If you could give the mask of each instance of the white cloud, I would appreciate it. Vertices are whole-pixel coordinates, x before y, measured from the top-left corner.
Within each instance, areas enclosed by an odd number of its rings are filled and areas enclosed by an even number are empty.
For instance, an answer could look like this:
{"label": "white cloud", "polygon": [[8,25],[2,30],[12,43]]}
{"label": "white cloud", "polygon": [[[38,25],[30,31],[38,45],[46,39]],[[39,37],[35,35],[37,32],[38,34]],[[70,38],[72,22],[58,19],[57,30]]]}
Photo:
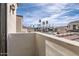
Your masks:
{"label": "white cloud", "polygon": [[[57,23],[59,23],[62,21],[60,20],[60,22],[58,22],[59,20],[60,19],[54,19],[57,18],[59,16],[63,15],[63,14],[68,12],[71,11],[71,10],[68,11],[64,11],[58,14],[52,15],[49,17],[47,17],[42,19],[41,18],[42,22],[47,20],[49,23],[49,24],[53,24],[58,25]],[[37,21],[33,21],[33,24],[38,24],[38,19]],[[66,17],[65,16],[65,18],[66,18]]]}
{"label": "white cloud", "polygon": [[[34,24],[38,24],[39,22],[38,21],[40,18],[43,22],[44,21],[48,20],[49,22],[49,24],[54,24],[55,26],[59,26],[69,24],[67,23],[74,20],[78,20],[79,18],[78,16],[73,16],[75,17],[69,16],[60,16],[62,15],[69,12],[75,8],[76,10],[76,8],[79,9],[78,5],[74,4],[75,5],[65,3],[59,4],[61,3],[55,3],[51,4],[53,3],[49,4],[44,4],[46,3],[42,4],[41,3],[39,4],[34,4],[38,7],[40,7],[40,10],[36,10],[36,11],[30,13],[26,12],[25,17],[24,21],[25,19],[24,23]],[[63,19],[64,20],[56,19],[58,17],[62,17]],[[48,16],[46,15],[51,14]],[[75,7],[74,8],[74,6],[75,6]],[[28,17],[29,16],[31,17]],[[45,16],[47,17],[44,17]]]}

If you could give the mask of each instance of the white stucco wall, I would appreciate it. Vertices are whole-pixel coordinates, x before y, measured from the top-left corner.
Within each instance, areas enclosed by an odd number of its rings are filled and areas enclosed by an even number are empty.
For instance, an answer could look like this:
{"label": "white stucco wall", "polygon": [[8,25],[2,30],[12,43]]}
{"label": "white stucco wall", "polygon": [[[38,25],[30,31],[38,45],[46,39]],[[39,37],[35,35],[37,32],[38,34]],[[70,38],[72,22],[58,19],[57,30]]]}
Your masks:
{"label": "white stucco wall", "polygon": [[73,30],[73,25],[76,25],[76,29],[79,29],[79,23],[71,23],[68,25],[70,30]]}
{"label": "white stucco wall", "polygon": [[[17,4],[15,3],[8,3],[7,6],[7,33],[15,33],[16,31],[16,14]],[[10,5],[11,5],[14,4],[15,6],[15,10],[13,15],[10,11]]]}
{"label": "white stucco wall", "polygon": [[55,36],[41,33],[39,33],[37,31],[36,36],[36,48],[38,55],[52,56],[75,56],[79,55],[79,50],[78,52],[79,48],[79,42],[74,41],[62,38],[56,37]]}
{"label": "white stucco wall", "polygon": [[67,39],[56,37],[55,36],[41,33],[36,32],[38,33],[11,33],[8,35],[7,44],[7,50],[8,56],[79,56],[79,42],[73,41]]}
{"label": "white stucco wall", "polygon": [[7,52],[8,56],[34,56],[35,54],[35,34],[33,33],[15,33],[17,34],[13,33],[9,33],[11,34],[8,34],[7,45]]}

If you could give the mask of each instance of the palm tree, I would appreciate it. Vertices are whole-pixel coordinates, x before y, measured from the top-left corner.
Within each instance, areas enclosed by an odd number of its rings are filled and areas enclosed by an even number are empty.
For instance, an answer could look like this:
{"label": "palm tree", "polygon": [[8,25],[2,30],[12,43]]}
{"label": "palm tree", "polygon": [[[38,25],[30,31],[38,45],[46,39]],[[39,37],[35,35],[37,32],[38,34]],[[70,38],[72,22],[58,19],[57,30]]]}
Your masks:
{"label": "palm tree", "polygon": [[46,24],[48,24],[48,21],[46,21]]}
{"label": "palm tree", "polygon": [[42,22],[43,26],[43,30],[44,32],[44,27],[45,23],[44,21]]}
{"label": "palm tree", "polygon": [[39,29],[41,32],[41,19],[39,19]]}
{"label": "palm tree", "polygon": [[43,20],[42,24],[45,25],[45,22]]}
{"label": "palm tree", "polygon": [[48,21],[46,21],[46,31],[48,31]]}
{"label": "palm tree", "polygon": [[39,23],[41,23],[41,19],[39,19]]}

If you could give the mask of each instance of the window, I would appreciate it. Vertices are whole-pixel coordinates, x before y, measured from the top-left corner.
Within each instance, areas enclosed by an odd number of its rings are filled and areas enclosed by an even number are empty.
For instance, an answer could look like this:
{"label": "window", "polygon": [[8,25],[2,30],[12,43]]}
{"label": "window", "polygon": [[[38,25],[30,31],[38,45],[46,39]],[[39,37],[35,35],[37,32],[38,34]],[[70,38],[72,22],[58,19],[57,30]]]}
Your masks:
{"label": "window", "polygon": [[73,25],[73,30],[76,30],[76,25]]}

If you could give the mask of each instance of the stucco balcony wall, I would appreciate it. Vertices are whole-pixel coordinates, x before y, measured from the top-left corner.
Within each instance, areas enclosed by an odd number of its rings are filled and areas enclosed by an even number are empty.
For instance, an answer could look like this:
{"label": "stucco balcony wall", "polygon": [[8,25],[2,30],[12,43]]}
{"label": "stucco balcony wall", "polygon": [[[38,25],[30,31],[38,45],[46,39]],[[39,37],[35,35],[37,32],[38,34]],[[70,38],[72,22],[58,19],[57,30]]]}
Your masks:
{"label": "stucco balcony wall", "polygon": [[8,35],[7,46],[7,50],[8,56],[31,56],[35,55],[35,34],[33,33],[11,33],[9,34]]}
{"label": "stucco balcony wall", "polygon": [[35,33],[12,33],[8,34],[7,48],[7,52],[10,57],[11,55],[14,56],[74,56],[77,55],[75,56],[79,55],[79,42],[73,41],[67,39],[56,37],[55,36],[42,33],[37,32]]}

